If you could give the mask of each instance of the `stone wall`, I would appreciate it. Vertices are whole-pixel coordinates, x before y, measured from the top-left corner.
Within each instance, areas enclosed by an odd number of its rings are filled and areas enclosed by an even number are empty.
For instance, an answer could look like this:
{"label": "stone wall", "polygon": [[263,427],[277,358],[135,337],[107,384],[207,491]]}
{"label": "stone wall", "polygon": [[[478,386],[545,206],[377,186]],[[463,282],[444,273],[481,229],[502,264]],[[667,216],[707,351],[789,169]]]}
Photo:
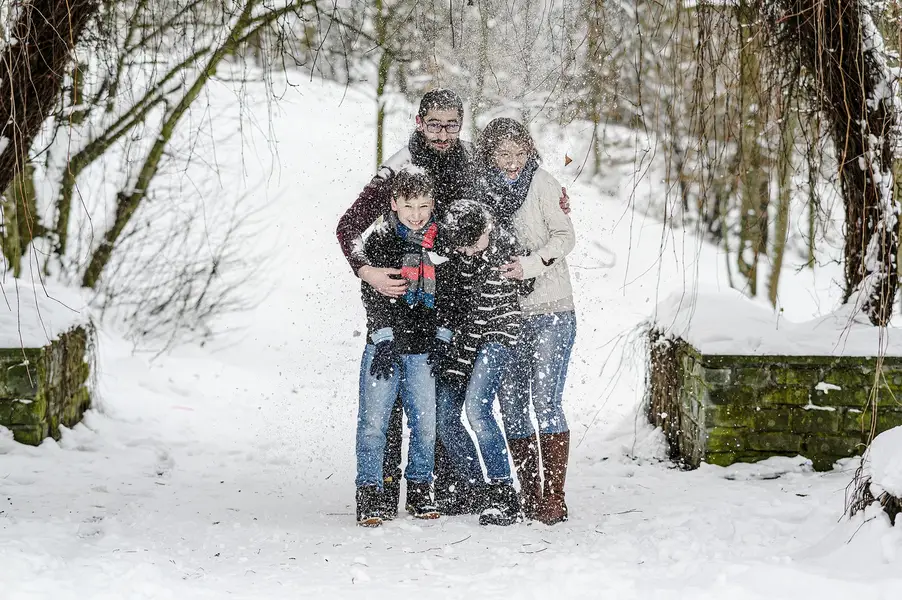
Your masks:
{"label": "stone wall", "polygon": [[860,454],[864,449],[872,424],[873,405],[877,407],[875,424],[877,433],[902,424],[902,358],[884,358],[880,375],[876,377],[877,358],[870,357],[704,355],[681,339],[671,340],[654,331],[650,334],[649,421],[663,429],[674,456],[692,468],[704,461],[711,464],[727,465],[737,462],[753,462],[771,456],[795,456],[800,454],[812,460],[816,469],[829,469],[837,459]]}
{"label": "stone wall", "polygon": [[40,348],[18,348],[0,349],[0,424],[12,431],[17,442],[36,445],[49,436],[59,440],[61,425],[71,427],[80,421],[91,402],[91,375],[94,359],[93,351],[94,341],[93,328],[89,325],[81,325],[71,329],[47,346]]}

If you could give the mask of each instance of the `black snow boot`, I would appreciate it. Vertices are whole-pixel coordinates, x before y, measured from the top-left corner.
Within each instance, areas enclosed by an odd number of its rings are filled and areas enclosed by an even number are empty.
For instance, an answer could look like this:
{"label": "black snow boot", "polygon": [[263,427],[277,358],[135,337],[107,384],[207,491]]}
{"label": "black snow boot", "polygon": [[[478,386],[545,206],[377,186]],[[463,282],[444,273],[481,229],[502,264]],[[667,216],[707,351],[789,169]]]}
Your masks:
{"label": "black snow boot", "polygon": [[489,506],[479,516],[479,525],[490,525],[507,526],[524,520],[519,495],[511,482],[501,481],[493,481],[489,488]]}
{"label": "black snow boot", "polygon": [[357,525],[365,527],[377,527],[381,525],[383,521],[381,509],[382,505],[381,493],[377,486],[372,485],[358,487],[356,493],[356,505]]}
{"label": "black snow boot", "polygon": [[439,510],[442,515],[456,515],[479,514],[490,505],[490,486],[482,481],[470,483],[457,481],[449,487],[443,499],[437,502]]}
{"label": "black snow boot", "polygon": [[439,518],[440,514],[433,500],[431,484],[427,482],[415,482],[407,481],[407,487],[406,510],[416,518],[423,519],[434,519]]}
{"label": "black snow boot", "polygon": [[382,504],[382,520],[392,520],[397,517],[400,498],[401,478],[397,476],[393,476],[384,478],[384,483],[383,492],[381,496]]}

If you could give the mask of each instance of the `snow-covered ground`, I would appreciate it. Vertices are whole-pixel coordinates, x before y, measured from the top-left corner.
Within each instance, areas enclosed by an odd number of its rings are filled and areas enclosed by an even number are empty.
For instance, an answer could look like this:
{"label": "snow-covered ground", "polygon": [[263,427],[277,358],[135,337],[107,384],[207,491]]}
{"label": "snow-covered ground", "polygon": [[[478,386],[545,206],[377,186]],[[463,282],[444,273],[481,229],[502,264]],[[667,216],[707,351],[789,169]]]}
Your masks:
{"label": "snow-covered ground", "polygon": [[[680,231],[673,232],[628,209],[629,183],[610,176],[602,193],[585,185],[564,169],[557,170],[572,196],[579,241],[571,262],[578,307],[578,335],[565,402],[575,440],[567,489],[572,518],[565,524],[480,528],[472,515],[425,522],[402,518],[373,531],[355,527],[353,512],[354,439],[357,375],[364,319],[356,285],[334,239],[334,224],[372,174],[372,104],[362,93],[307,81],[286,93],[271,129],[278,137],[277,169],[254,194],[269,206],[261,216],[282,247],[261,266],[259,307],[222,323],[233,332],[211,347],[181,347],[158,358],[136,353],[109,329],[100,329],[99,399],[82,424],[38,448],[20,447],[0,431],[0,599],[201,598],[399,598],[418,592],[430,598],[631,598],[830,599],[902,597],[902,531],[875,511],[849,521],[842,518],[845,491],[857,462],[850,462],[829,473],[812,473],[802,460],[781,459],[759,464],[681,472],[663,460],[663,442],[640,415],[646,350],[638,328],[661,300],[678,291],[691,300],[696,277],[708,287],[727,288],[717,250]],[[788,315],[804,320],[834,308],[830,279],[802,271],[787,279],[782,292]],[[399,114],[392,123],[389,148],[403,143],[410,120]],[[269,155],[236,171],[256,182],[270,163]],[[265,122],[267,109],[258,96],[242,105]],[[228,92],[213,96],[224,105],[235,100]],[[219,151],[219,164],[240,154]],[[269,129],[264,125],[245,134],[256,137]]]}

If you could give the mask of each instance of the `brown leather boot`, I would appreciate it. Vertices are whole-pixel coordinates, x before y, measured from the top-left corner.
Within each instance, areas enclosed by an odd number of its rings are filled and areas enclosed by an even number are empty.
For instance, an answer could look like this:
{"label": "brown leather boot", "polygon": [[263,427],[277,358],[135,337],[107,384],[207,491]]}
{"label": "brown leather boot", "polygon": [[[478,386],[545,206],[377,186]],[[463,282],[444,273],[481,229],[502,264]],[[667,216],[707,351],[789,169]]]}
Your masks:
{"label": "brown leather boot", "polygon": [[564,488],[569,457],[570,431],[557,434],[540,434],[540,440],[543,472],[545,481],[543,495],[536,518],[547,525],[551,525],[568,520],[568,511],[565,501]]}
{"label": "brown leather boot", "polygon": [[542,489],[539,468],[539,455],[538,442],[535,435],[524,438],[507,440],[512,456],[521,488],[521,494],[522,506],[525,517],[532,520],[536,519],[537,512],[542,498]]}

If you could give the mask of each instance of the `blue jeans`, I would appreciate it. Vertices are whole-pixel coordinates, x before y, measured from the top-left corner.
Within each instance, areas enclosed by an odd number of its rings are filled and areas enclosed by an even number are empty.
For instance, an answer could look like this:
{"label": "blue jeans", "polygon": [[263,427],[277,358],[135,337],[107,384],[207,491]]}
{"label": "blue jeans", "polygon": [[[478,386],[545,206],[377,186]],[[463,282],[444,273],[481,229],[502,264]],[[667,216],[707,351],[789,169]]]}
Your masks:
{"label": "blue jeans", "polygon": [[469,433],[462,423],[462,415],[466,394],[466,382],[443,376],[436,382],[437,410],[436,428],[438,436],[452,462],[457,480],[476,484],[485,482],[477,449]]}
{"label": "blue jeans", "polygon": [[511,355],[511,350],[503,344],[490,342],[482,345],[478,352],[470,379],[466,389],[464,405],[468,421],[476,436],[480,451],[486,467],[487,476],[491,480],[511,481],[511,477],[506,440],[493,414],[494,401]]}
{"label": "blue jeans", "polygon": [[541,434],[553,434],[567,432],[569,428],[562,408],[563,394],[568,367],[576,333],[576,320],[574,311],[563,312],[525,317],[519,339],[501,385],[499,396],[506,433],[511,440],[535,436],[535,430],[530,417],[529,405],[531,396]]}
{"label": "blue jeans", "polygon": [[369,343],[364,351],[361,363],[359,404],[356,443],[357,469],[356,486],[375,485],[381,489],[383,485],[383,455],[386,442],[386,434],[393,405],[400,392],[410,431],[408,462],[404,475],[409,482],[431,482],[434,460],[436,407],[435,381],[430,372],[426,354],[415,354],[401,355],[400,365],[396,364],[392,376],[388,379],[377,379],[369,373],[376,347]]}

